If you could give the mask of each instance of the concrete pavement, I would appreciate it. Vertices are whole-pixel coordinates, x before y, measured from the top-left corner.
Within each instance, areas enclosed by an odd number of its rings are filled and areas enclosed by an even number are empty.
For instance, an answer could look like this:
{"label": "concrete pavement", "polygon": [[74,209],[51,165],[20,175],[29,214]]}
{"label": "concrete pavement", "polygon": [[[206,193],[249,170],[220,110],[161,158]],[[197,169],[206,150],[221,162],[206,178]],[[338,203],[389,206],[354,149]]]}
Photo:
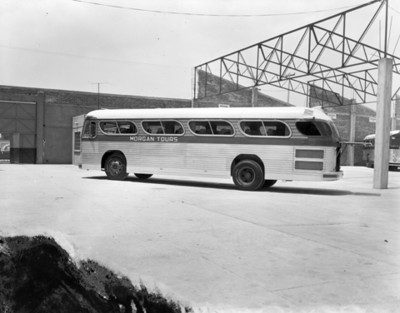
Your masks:
{"label": "concrete pavement", "polygon": [[159,288],[163,293],[194,307],[202,312],[397,312],[400,302],[400,172],[389,172],[389,189],[379,190],[372,188],[373,169],[344,167],[344,179],[334,182],[278,182],[272,189],[255,192],[237,191],[230,180],[167,178],[156,177],[141,182],[133,176],[122,182],[107,180],[102,172],[80,170],[72,165],[24,165],[0,164],[0,235],[50,234],[77,259],[91,258],[128,277],[134,282],[143,281],[147,286]]}

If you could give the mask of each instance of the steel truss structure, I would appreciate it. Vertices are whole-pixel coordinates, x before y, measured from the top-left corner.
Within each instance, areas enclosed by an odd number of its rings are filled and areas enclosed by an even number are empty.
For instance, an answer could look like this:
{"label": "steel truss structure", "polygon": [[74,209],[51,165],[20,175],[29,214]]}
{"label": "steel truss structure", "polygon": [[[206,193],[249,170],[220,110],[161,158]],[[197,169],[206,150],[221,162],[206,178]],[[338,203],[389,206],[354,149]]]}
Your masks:
{"label": "steel truss structure", "polygon": [[[342,12],[316,22],[231,53],[195,67],[194,100],[236,91],[246,88],[270,85],[308,96],[310,92],[310,86],[315,86],[337,96],[337,104],[343,104],[343,95],[345,90],[351,90],[357,102],[365,102],[372,97],[376,100],[378,81],[378,63],[381,58],[393,58],[393,73],[400,76],[400,57],[388,53],[387,48],[388,24],[388,5],[387,0],[376,0]],[[350,26],[353,12],[367,9],[373,13],[369,19],[362,18],[367,21],[366,25],[361,27]],[[384,48],[380,50],[380,34],[370,32],[379,15],[384,15],[385,22],[384,33]],[[400,89],[394,87],[393,99]],[[354,34],[356,28],[360,28],[355,38],[351,38]],[[323,98],[323,93],[312,96]],[[368,43],[371,38],[373,43]]]}

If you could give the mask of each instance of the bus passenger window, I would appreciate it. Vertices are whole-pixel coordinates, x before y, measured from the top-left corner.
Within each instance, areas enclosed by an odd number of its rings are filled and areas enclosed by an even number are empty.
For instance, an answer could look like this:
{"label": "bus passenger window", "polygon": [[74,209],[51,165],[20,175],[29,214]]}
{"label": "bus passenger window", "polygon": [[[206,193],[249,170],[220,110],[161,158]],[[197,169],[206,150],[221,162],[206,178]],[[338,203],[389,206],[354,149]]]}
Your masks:
{"label": "bus passenger window", "polygon": [[102,121],[104,122],[100,122],[100,127],[103,132],[107,134],[116,134],[118,133],[118,129],[117,124],[115,121]]}
{"label": "bus passenger window", "polygon": [[332,131],[331,126],[327,123],[323,121],[316,121],[315,123],[321,134],[321,136],[331,137],[332,135]]}
{"label": "bus passenger window", "polygon": [[160,121],[143,121],[142,124],[142,126],[145,131],[145,132],[153,134],[164,134],[164,131]]}
{"label": "bus passenger window", "polygon": [[208,121],[191,121],[190,123],[189,121],[189,126],[192,131],[197,134],[212,134],[211,128],[210,125]]}
{"label": "bus passenger window", "polygon": [[269,136],[284,136],[286,137],[290,135],[290,131],[288,127],[285,123],[278,121],[264,121],[263,123],[266,130],[266,135]]}
{"label": "bus passenger window", "polygon": [[214,135],[222,135],[226,136],[227,135],[231,135],[234,133],[233,128],[228,122],[224,121],[210,121],[211,125]]}
{"label": "bus passenger window", "polygon": [[312,121],[300,121],[302,122],[297,122],[296,125],[297,129],[304,135],[309,136],[321,136],[321,134],[317,127],[316,126]]}
{"label": "bus passenger window", "polygon": [[241,130],[246,134],[252,136],[263,136],[262,132],[264,132],[264,128],[261,121],[245,121],[245,122],[241,122],[240,125]]}
{"label": "bus passenger window", "polygon": [[183,134],[184,132],[183,128],[180,124],[175,130],[174,134]]}
{"label": "bus passenger window", "polygon": [[137,133],[137,129],[135,125],[131,122],[127,121],[119,121],[118,124],[119,130],[121,134],[135,134]]}
{"label": "bus passenger window", "polygon": [[181,124],[179,122],[175,121],[162,121],[162,125],[165,132],[165,134],[183,134],[183,128]]}

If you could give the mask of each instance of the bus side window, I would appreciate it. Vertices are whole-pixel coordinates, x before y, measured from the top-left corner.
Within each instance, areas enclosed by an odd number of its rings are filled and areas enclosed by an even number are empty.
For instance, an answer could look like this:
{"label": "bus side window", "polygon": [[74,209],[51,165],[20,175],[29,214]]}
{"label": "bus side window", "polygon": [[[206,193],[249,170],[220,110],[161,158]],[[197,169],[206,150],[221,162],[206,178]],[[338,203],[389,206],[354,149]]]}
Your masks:
{"label": "bus side window", "polygon": [[197,134],[212,134],[212,131],[210,125],[208,121],[191,121],[190,123],[189,121],[189,126],[192,131]]}
{"label": "bus side window", "polygon": [[299,121],[301,122],[297,122],[296,125],[297,129],[304,135],[309,136],[321,136],[321,134],[320,132],[314,123],[315,122],[309,121]]}
{"label": "bus side window", "polygon": [[146,132],[152,134],[164,134],[164,131],[160,121],[143,121],[142,124],[142,126],[145,131]]}
{"label": "bus side window", "polygon": [[320,132],[322,136],[330,137],[334,134],[332,134],[332,130],[329,124],[323,121],[315,121],[316,125]]}
{"label": "bus side window", "polygon": [[96,122],[94,121],[85,121],[84,129],[82,138],[92,138],[96,137]]}
{"label": "bus side window", "polygon": [[114,121],[104,121],[100,122],[100,128],[104,133],[109,134],[116,134],[119,132],[118,129],[117,123]]}
{"label": "bus side window", "polygon": [[183,134],[183,128],[181,124],[179,122],[175,121],[162,121],[162,125],[166,134]]}
{"label": "bus side window", "polygon": [[290,135],[290,131],[288,127],[285,123],[278,121],[264,121],[263,123],[266,130],[266,135],[269,136],[288,136]]}
{"label": "bus side window", "polygon": [[253,136],[263,136],[262,132],[264,132],[264,128],[261,121],[245,121],[240,123],[240,127],[243,132],[248,135]]}
{"label": "bus side window", "polygon": [[211,125],[214,135],[225,135],[223,136],[229,135],[233,135],[234,131],[233,132],[233,127],[228,122],[224,121],[210,121]]}
{"label": "bus side window", "polygon": [[137,129],[134,123],[127,121],[119,121],[118,124],[119,129],[120,133],[125,134],[135,134],[137,133]]}

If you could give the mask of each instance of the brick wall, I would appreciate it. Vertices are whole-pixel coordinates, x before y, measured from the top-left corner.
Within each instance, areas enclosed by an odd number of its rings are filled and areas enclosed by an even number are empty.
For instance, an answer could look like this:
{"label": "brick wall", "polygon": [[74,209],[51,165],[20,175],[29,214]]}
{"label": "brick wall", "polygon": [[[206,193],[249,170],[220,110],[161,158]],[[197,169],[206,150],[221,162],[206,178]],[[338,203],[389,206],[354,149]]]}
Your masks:
{"label": "brick wall", "polygon": [[[287,106],[292,106],[286,102],[280,100],[259,92],[255,89],[255,95],[253,95],[253,88],[245,88],[239,85],[239,86],[225,79],[220,79],[219,77],[203,71],[198,71],[197,76],[197,84],[196,88],[198,92],[197,95],[198,100],[194,100],[194,107],[214,107],[220,104],[227,104],[233,107],[251,107],[252,105],[262,107]],[[232,92],[236,89],[241,89],[238,91]]]}

